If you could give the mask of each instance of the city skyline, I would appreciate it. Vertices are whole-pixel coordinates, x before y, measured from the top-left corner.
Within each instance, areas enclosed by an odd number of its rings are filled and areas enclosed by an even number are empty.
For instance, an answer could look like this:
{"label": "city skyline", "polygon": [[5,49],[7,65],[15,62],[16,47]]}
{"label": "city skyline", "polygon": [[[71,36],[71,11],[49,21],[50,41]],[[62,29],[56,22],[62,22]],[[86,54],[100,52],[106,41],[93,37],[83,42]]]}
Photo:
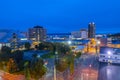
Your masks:
{"label": "city skyline", "polygon": [[120,10],[119,0],[114,0],[116,1],[110,0],[105,0],[107,1],[101,0],[102,1],[92,0],[93,1],[85,0],[87,1],[81,0],[83,1],[75,0],[77,1],[69,0],[39,0],[41,1],[37,0],[33,1],[29,0],[24,1],[24,0],[19,1],[11,0],[12,1],[6,0],[8,1],[0,1],[1,5],[0,4],[1,9],[0,11],[1,15],[0,20],[0,29],[11,29],[27,31],[28,29],[37,25],[39,25],[44,27],[47,29],[48,33],[61,32],[66,32],[77,31],[83,28],[88,28],[89,21],[90,22],[95,22],[96,26],[96,33],[115,33],[119,32],[120,28],[120,17],[119,15],[120,13],[119,8]]}

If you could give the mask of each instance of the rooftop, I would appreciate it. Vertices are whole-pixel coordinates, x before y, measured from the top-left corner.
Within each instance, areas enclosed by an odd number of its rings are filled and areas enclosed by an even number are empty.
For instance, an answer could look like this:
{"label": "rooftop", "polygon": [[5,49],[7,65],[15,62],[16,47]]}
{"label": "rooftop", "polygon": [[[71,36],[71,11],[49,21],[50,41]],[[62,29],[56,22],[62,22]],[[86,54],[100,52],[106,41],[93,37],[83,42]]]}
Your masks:
{"label": "rooftop", "polygon": [[42,28],[44,27],[40,26],[36,25],[38,26],[34,26],[34,28]]}
{"label": "rooftop", "polygon": [[107,47],[101,47],[100,50],[100,54],[110,54],[108,53],[120,55],[120,48]]}

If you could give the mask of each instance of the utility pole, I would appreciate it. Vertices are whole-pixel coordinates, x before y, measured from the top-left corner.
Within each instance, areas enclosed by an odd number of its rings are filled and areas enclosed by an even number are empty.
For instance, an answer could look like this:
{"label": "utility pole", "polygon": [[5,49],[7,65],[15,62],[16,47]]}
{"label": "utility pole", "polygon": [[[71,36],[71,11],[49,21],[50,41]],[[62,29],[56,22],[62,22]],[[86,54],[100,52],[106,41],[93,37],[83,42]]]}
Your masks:
{"label": "utility pole", "polygon": [[56,66],[54,64],[54,80],[56,80]]}

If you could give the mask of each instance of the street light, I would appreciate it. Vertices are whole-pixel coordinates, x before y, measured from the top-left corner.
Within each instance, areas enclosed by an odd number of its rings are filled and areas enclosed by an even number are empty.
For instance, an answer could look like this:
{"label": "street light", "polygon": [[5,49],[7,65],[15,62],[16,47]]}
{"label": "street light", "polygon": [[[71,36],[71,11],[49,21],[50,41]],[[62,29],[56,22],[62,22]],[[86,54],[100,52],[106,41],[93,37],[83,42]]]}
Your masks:
{"label": "street light", "polygon": [[91,73],[91,69],[92,65],[90,63],[89,68]]}
{"label": "street light", "polygon": [[54,64],[54,80],[56,80],[56,66]]}
{"label": "street light", "polygon": [[68,43],[70,46],[72,42],[70,41],[68,41]]}
{"label": "street light", "polygon": [[67,43],[70,49],[72,42],[70,39],[68,42],[67,40]]}
{"label": "street light", "polygon": [[57,80],[56,67],[56,57],[58,60],[58,55],[56,54],[58,54],[57,50],[57,46],[54,46],[55,51],[55,55],[54,66],[54,80]]}
{"label": "street light", "polygon": [[97,44],[100,44],[102,42],[98,41],[97,40]]}
{"label": "street light", "polygon": [[108,56],[109,60],[108,59],[108,64],[112,63],[112,60],[110,59],[113,53],[113,52],[109,50],[110,51],[107,51]]}
{"label": "street light", "polygon": [[91,68],[92,65],[90,63],[89,67]]}
{"label": "street light", "polygon": [[108,58],[111,58],[112,53],[113,52],[109,51],[106,53],[108,54]]}
{"label": "street light", "polygon": [[107,54],[110,55],[113,53],[110,51],[108,51]]}

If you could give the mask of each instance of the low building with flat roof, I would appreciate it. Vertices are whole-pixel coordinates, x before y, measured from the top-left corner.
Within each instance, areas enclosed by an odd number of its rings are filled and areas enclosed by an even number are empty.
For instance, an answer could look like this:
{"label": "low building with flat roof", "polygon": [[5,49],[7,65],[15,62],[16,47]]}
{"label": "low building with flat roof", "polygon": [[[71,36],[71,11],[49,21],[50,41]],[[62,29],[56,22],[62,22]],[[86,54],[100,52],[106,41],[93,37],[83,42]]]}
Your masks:
{"label": "low building with flat roof", "polygon": [[120,64],[120,48],[106,47],[102,47],[100,48],[99,61],[102,62],[112,63],[116,63]]}

